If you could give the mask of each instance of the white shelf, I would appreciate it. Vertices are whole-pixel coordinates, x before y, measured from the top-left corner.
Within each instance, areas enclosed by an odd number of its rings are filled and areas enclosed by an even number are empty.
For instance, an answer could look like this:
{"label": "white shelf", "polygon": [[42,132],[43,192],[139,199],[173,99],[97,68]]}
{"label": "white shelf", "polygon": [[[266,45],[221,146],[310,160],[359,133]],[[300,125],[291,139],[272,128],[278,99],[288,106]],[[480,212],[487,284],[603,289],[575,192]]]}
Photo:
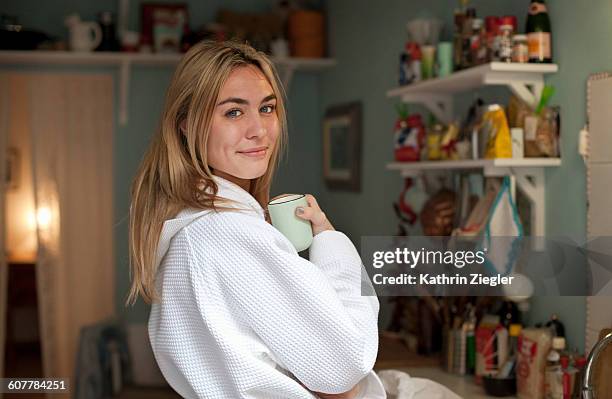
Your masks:
{"label": "white shelf", "polygon": [[515,170],[529,168],[555,167],[561,165],[561,158],[524,158],[520,159],[510,158],[499,158],[497,159],[458,160],[436,161],[402,162],[395,162],[387,164],[387,169],[400,171],[403,177],[417,176],[424,171],[437,170],[449,171],[452,170],[478,170],[482,169],[485,175],[490,176],[500,176],[508,174],[509,169]]}
{"label": "white shelf", "polygon": [[[392,89],[387,92],[387,97],[400,97],[404,102],[419,103],[425,106],[442,122],[449,123],[453,121],[453,95],[458,93],[492,85],[506,86],[518,97],[534,108],[539,100],[544,86],[544,75],[557,72],[559,67],[555,64],[533,64],[493,62],[457,72],[445,77],[428,80]],[[513,159],[490,159],[447,161],[429,161],[409,163],[389,163],[387,169],[397,170],[405,177],[419,176],[425,171],[481,170],[485,176],[510,176],[512,181],[512,193],[516,184],[529,199],[532,209],[532,235],[542,237],[545,233],[545,193],[544,168],[560,166],[561,162],[560,158],[533,158]]]}
{"label": "white shelf", "polygon": [[490,85],[499,85],[509,87],[511,91],[528,104],[534,107],[539,99],[544,85],[544,75],[557,72],[559,66],[555,64],[541,64],[493,62],[456,72],[446,77],[431,79],[392,89],[387,92],[387,97],[399,97],[406,102],[424,104],[440,120],[447,123],[452,121],[453,115],[452,108],[452,96],[458,93],[471,90]]}
{"label": "white shelf", "polygon": [[516,184],[529,200],[532,208],[531,221],[533,236],[545,236],[545,191],[544,168],[561,166],[561,158],[524,158],[520,159],[508,158],[500,158],[498,159],[458,160],[452,161],[395,162],[387,164],[387,169],[400,171],[402,177],[417,177],[425,171],[460,171],[481,170],[485,176],[510,176],[512,183],[513,198]]}
{"label": "white shelf", "polygon": [[[0,51],[0,65],[66,65],[89,66],[120,66],[120,75],[119,120],[122,125],[126,125],[128,116],[127,103],[131,65],[142,66],[168,66],[172,67],[178,64],[183,54],[126,53],[118,52],[79,52],[34,50],[36,51]],[[271,57],[277,68],[286,90],[288,91],[292,76],[297,71],[316,72],[334,66],[337,61],[329,58],[322,59],[304,58],[281,58]]]}

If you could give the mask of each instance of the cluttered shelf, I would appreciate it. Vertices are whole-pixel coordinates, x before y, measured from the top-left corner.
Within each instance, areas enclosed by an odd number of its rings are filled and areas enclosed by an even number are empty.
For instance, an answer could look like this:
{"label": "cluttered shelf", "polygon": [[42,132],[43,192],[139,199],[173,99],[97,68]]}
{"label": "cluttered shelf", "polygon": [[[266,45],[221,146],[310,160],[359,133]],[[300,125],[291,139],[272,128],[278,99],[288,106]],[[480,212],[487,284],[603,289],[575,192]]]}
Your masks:
{"label": "cluttered shelf", "polygon": [[[87,52],[53,51],[46,50],[18,51],[0,51],[0,64],[63,65],[117,65],[126,62],[136,65],[165,66],[177,65],[183,54],[136,53],[124,52]],[[335,65],[335,60],[330,58],[322,58],[272,57],[273,62],[279,67],[292,67],[299,70],[315,71]]]}
{"label": "cluttered shelf", "polygon": [[540,64],[505,62],[494,61],[458,71],[448,75],[402,85],[387,91],[387,98],[399,97],[403,102],[423,104],[439,120],[446,123],[454,121],[453,106],[453,95],[487,86],[506,86],[519,99],[527,105],[535,109],[542,97],[544,87],[544,75],[557,72],[559,68],[557,64]]}
{"label": "cluttered shelf", "polygon": [[[404,177],[399,198],[392,204],[398,219],[398,236],[407,236],[405,241],[396,237],[395,247],[419,248],[414,239],[420,232],[427,237],[452,236],[451,242],[462,236],[491,247],[487,237],[546,237],[546,169],[561,166],[560,135],[562,109],[551,102],[555,89],[544,80],[546,76],[559,70],[552,57],[550,21],[544,1],[532,0],[524,32],[519,29],[517,15],[476,17],[476,9],[468,6],[465,0],[454,12],[454,29],[435,18],[418,18],[407,22],[408,39],[396,60],[397,86],[386,91],[386,97],[398,100],[393,128],[392,162],[386,164],[386,169],[399,172]],[[581,374],[585,369],[586,358],[574,344],[565,341],[565,328],[556,315],[535,324],[524,319],[531,297],[486,297],[470,289],[463,293],[472,297],[445,296],[431,300],[424,295],[414,298],[397,296],[389,330],[399,334],[410,353],[428,356],[441,353],[442,367],[405,367],[412,377],[425,377],[441,383],[464,397],[515,396],[529,398],[581,396]],[[488,86],[505,86],[513,95],[488,101],[478,97],[478,90]],[[466,113],[454,108],[454,95],[471,92],[473,99]],[[516,261],[509,246],[504,248],[501,264],[507,265]],[[413,192],[426,193],[429,198],[421,205]],[[475,178],[464,171],[482,173],[483,179]],[[443,27],[454,34],[442,38]],[[534,252],[542,252],[541,245],[533,245]],[[424,105],[423,110],[408,104]],[[410,270],[397,266],[401,272]]]}
{"label": "cluttered shelf", "polygon": [[287,91],[295,72],[316,72],[335,65],[335,60],[328,57],[324,27],[325,21],[324,13],[316,9],[290,8],[280,3],[271,10],[263,13],[239,12],[221,8],[214,21],[195,20],[195,25],[190,25],[188,3],[170,4],[144,3],[140,5],[140,19],[135,30],[128,30],[129,7],[123,2],[118,15],[108,10],[101,10],[96,21],[82,20],[78,13],[65,14],[64,24],[68,29],[68,36],[63,36],[21,25],[18,15],[1,15],[0,64],[12,67],[30,66],[45,67],[50,65],[71,66],[118,66],[119,94],[119,125],[126,125],[128,120],[128,104],[131,70],[131,66],[174,67],[190,47],[203,40],[217,41],[236,40],[250,43],[256,50],[269,54]]}
{"label": "cluttered shelf", "polygon": [[[38,50],[7,50],[0,52],[0,65],[35,65],[39,66],[56,65],[101,66],[116,66],[120,67],[119,98],[119,120],[122,125],[126,125],[128,118],[128,96],[131,66],[176,66],[184,54],[178,53],[146,53],[124,52],[81,52]],[[298,71],[316,72],[334,66],[337,62],[331,58],[276,57],[270,57],[277,67],[287,91],[293,74]]]}

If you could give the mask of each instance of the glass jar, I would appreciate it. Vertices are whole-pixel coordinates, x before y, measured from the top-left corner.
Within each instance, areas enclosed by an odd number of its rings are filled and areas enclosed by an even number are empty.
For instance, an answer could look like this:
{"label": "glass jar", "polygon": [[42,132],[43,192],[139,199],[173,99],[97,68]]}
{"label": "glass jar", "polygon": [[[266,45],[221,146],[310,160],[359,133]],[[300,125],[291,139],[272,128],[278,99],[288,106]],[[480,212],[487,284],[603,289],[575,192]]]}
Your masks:
{"label": "glass jar", "polygon": [[519,35],[514,35],[513,40],[513,44],[512,61],[518,63],[527,63],[529,60],[529,52],[527,39],[526,35],[521,34]]}
{"label": "glass jar", "polygon": [[499,60],[503,62],[512,62],[513,46],[512,38],[513,36],[513,25],[505,24],[500,27],[499,52]]}
{"label": "glass jar", "polygon": [[472,66],[481,64],[486,63],[487,59],[487,54],[486,39],[485,32],[483,28],[484,24],[482,19],[477,18],[472,21],[472,32],[470,40],[470,52],[471,64]]}
{"label": "glass jar", "polygon": [[427,133],[426,139],[427,141],[427,160],[439,160],[442,158],[441,145],[442,137],[444,133],[444,126],[440,124],[435,124],[431,126]]}

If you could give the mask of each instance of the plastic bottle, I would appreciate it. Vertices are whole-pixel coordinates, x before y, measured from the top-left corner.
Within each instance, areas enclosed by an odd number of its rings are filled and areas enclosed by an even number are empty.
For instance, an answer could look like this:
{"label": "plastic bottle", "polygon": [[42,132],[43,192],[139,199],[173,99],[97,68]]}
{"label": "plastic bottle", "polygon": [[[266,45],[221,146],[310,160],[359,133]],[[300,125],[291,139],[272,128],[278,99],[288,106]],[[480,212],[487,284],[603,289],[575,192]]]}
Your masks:
{"label": "plastic bottle", "polygon": [[471,375],[475,373],[476,357],[476,342],[475,338],[476,320],[477,322],[475,311],[476,311],[475,307],[471,307],[468,313],[466,324],[466,373]]}
{"label": "plastic bottle", "polygon": [[463,19],[462,40],[461,69],[466,68],[473,66],[471,59],[471,44],[473,24],[473,20],[476,19],[476,12],[475,8],[468,8],[466,12],[465,18]]}
{"label": "plastic bottle", "polygon": [[486,63],[487,59],[487,53],[486,40],[483,20],[479,18],[474,18],[472,21],[472,31],[470,41],[470,64],[474,66]]}
{"label": "plastic bottle", "polygon": [[[556,314],[552,314],[550,319],[546,324],[545,326],[551,329],[553,336],[564,337],[565,337],[565,328],[562,322],[561,322]],[[540,106],[538,106],[538,109],[540,109]]]}
{"label": "plastic bottle", "polygon": [[463,28],[464,21],[467,16],[467,0],[460,0],[460,7],[455,10],[454,17],[454,26],[453,49],[453,59],[454,69],[459,70],[462,64]]}
{"label": "plastic bottle", "polygon": [[576,373],[574,379],[573,390],[571,398],[574,399],[582,399],[582,382],[584,374],[585,367],[587,363],[587,359],[583,356],[580,356],[574,359],[574,368],[576,369]]}
{"label": "plastic bottle", "polygon": [[498,374],[498,378],[507,378],[514,374],[518,355],[518,340],[520,333],[522,330],[522,325],[518,324],[510,324],[508,329],[509,337],[509,350],[508,357],[506,361],[502,366]]}
{"label": "plastic bottle", "polygon": [[552,343],[552,347],[547,356],[547,363],[545,371],[545,376],[544,399],[563,399],[563,372],[561,366],[561,354],[565,347],[565,338],[561,337],[554,337]]}
{"label": "plastic bottle", "polygon": [[576,370],[572,367],[570,367],[570,358],[566,355],[562,355],[560,360],[562,377],[562,399],[571,399],[572,390],[576,373]]}

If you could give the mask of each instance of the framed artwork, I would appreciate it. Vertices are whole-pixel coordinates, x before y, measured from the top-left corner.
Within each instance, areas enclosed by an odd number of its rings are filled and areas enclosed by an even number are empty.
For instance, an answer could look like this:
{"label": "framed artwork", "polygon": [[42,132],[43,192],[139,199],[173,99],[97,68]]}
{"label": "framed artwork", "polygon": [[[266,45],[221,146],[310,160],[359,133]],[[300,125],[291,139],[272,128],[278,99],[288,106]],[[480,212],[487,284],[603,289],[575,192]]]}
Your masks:
{"label": "framed artwork", "polygon": [[340,190],[360,192],[361,188],[361,173],[362,107],[360,101],[333,106],[327,109],[323,122],[322,132],[323,154],[323,178],[327,187],[332,190]]}

